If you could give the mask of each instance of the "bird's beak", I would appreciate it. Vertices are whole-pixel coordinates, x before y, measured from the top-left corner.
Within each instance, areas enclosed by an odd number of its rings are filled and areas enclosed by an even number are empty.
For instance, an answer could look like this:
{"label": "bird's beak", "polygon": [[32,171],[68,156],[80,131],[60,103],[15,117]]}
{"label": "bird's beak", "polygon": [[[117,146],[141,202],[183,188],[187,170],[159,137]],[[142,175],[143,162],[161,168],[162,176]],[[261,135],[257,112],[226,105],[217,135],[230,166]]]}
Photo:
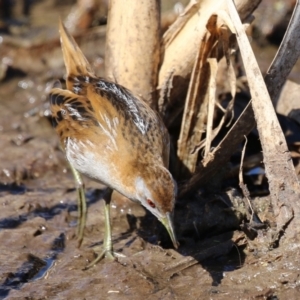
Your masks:
{"label": "bird's beak", "polygon": [[171,213],[166,213],[166,216],[160,219],[160,220],[167,230],[169,234],[175,248],[177,249],[179,245],[175,234],[173,222],[172,218]]}

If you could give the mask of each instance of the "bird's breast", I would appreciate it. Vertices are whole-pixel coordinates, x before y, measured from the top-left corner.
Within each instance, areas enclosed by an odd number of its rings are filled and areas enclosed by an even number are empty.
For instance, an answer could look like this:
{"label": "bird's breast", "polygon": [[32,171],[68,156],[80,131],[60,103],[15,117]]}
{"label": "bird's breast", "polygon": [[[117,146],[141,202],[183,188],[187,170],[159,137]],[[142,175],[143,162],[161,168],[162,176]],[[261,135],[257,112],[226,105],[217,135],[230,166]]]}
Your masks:
{"label": "bird's breast", "polygon": [[67,159],[74,167],[79,172],[117,191],[130,199],[136,199],[136,192],[132,183],[132,177],[134,177],[136,172],[133,170],[132,157],[125,152],[113,150],[111,147],[102,143],[96,144],[95,141],[87,140],[80,140],[72,138],[67,138],[65,142],[65,151]]}
{"label": "bird's breast", "polygon": [[112,187],[120,185],[119,172],[117,166],[112,159],[111,150],[109,146],[105,147],[105,144],[100,143],[97,146],[93,141],[86,139],[84,141],[73,138],[67,138],[65,142],[65,150],[66,156],[69,162],[81,173],[95,180],[105,184]]}

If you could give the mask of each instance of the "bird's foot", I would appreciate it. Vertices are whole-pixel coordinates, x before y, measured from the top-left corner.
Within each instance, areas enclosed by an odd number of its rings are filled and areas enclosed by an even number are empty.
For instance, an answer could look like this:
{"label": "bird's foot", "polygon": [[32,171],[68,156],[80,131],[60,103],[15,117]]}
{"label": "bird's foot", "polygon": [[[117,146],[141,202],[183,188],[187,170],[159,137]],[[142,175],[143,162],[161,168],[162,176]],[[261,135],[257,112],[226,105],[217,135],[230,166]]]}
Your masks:
{"label": "bird's foot", "polygon": [[86,270],[94,266],[95,265],[104,258],[106,258],[112,261],[119,259],[117,258],[122,258],[127,257],[121,253],[115,252],[111,249],[109,249],[105,248],[101,250],[103,251],[97,252],[99,251],[95,251],[96,255],[97,255],[95,259],[84,268],[84,270]]}

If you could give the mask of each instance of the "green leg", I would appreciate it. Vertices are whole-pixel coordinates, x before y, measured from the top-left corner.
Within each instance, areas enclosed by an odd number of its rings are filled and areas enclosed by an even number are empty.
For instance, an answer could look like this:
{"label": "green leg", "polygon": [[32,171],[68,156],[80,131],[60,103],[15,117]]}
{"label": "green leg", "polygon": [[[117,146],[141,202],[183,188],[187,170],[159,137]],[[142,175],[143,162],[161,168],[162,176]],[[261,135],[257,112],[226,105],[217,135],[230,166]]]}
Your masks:
{"label": "green leg", "polygon": [[105,219],[105,230],[104,237],[103,246],[102,250],[98,253],[97,252],[97,257],[84,269],[87,269],[93,266],[105,257],[115,261],[115,257],[124,257],[124,255],[113,252],[112,237],[111,225],[110,220],[110,207],[111,197],[113,190],[109,188],[107,188],[103,197],[105,201],[104,213]]}
{"label": "green leg", "polygon": [[[108,190],[105,194],[104,198],[105,202],[105,207],[104,211],[105,217],[105,226],[104,245],[104,251],[105,257],[108,257],[114,259],[113,251],[112,238],[112,233],[110,219],[110,208],[111,196],[113,191],[109,188],[108,189]],[[100,256],[100,259],[96,260],[95,263],[99,261],[101,258]]]}
{"label": "green leg", "polygon": [[83,240],[84,231],[86,223],[87,212],[87,208],[85,194],[84,184],[81,177],[80,173],[69,163],[69,165],[73,174],[76,183],[77,195],[78,215],[77,235],[78,241],[78,246],[79,248]]}

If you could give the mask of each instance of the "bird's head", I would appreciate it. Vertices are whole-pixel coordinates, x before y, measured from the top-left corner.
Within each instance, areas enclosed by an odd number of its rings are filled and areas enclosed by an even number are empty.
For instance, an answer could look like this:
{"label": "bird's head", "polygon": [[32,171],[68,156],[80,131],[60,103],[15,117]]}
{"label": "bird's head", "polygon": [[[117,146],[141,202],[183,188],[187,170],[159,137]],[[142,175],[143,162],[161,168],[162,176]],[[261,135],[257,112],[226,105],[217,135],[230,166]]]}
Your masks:
{"label": "bird's head", "polygon": [[171,174],[165,167],[161,166],[152,166],[150,169],[149,167],[146,173],[145,168],[137,178],[136,177],[135,183],[137,199],[140,203],[161,221],[167,230],[175,248],[179,245],[175,234],[173,222],[172,218],[174,205],[177,192],[177,185],[173,178]]}

